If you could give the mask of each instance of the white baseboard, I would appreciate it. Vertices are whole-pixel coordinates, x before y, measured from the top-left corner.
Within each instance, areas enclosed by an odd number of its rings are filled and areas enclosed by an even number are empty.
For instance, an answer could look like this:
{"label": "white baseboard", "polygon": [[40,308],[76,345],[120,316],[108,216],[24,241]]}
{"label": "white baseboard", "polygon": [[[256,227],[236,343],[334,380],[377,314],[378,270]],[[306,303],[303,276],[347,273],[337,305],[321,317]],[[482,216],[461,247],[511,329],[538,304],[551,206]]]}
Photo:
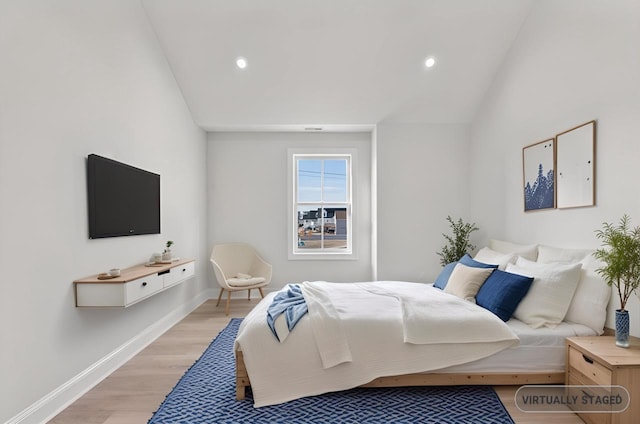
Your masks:
{"label": "white baseboard", "polygon": [[87,392],[181,320],[207,300],[212,298],[215,292],[211,289],[207,289],[143,331],[83,371],[10,419],[4,424],[37,424],[47,422]]}

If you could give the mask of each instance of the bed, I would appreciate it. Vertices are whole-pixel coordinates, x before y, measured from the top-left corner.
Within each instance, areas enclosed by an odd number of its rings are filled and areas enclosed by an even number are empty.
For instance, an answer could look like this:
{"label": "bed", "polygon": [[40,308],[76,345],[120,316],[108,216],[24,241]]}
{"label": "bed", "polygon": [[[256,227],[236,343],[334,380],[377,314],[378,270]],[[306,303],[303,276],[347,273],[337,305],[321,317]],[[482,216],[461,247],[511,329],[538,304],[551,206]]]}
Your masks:
{"label": "bed", "polygon": [[[328,283],[310,282],[302,286],[317,293],[309,297],[309,310],[281,343],[265,323],[265,317],[276,293],[270,293],[247,316],[240,327],[236,341],[236,399],[245,399],[245,389],[251,385],[255,407],[260,407],[285,402],[293,399],[361,386],[367,387],[472,384],[495,385],[547,384],[564,382],[565,367],[564,338],[602,334],[610,290],[594,273],[595,266],[588,251],[536,246],[533,253],[523,250],[525,246],[494,241],[473,258],[477,264],[492,265],[489,275],[525,275],[531,279],[530,287],[520,300],[513,315],[506,319],[463,296],[446,293],[446,286],[453,287],[461,271],[477,274],[481,272],[465,264],[451,267],[445,289],[429,284],[405,282]],[[452,313],[433,312],[431,306],[440,303]],[[491,283],[486,278],[474,295],[481,300],[481,291]],[[432,332],[445,339],[429,340]],[[466,317],[467,322],[456,322],[461,317]],[[463,281],[474,280],[467,274]],[[474,327],[476,321],[481,322],[482,327]]]}

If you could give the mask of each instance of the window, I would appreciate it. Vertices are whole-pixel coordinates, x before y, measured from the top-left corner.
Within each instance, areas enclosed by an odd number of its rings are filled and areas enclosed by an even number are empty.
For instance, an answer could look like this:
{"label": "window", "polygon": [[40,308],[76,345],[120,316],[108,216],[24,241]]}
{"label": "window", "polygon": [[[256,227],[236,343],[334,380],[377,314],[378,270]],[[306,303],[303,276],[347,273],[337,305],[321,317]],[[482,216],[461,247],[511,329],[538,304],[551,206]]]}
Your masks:
{"label": "window", "polygon": [[328,255],[352,255],[352,154],[301,154],[295,153],[291,155],[292,169],[292,186],[293,196],[291,220],[291,252],[294,257],[308,257],[315,254]]}

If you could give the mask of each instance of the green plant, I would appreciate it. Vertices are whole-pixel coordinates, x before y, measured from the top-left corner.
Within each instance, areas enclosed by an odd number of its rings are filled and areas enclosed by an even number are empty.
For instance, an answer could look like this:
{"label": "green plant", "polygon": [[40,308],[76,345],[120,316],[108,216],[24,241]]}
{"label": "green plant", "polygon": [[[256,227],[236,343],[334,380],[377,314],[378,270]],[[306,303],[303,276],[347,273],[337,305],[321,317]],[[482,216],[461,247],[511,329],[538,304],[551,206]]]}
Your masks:
{"label": "green plant", "polygon": [[165,252],[169,251],[171,246],[175,243],[174,242],[170,240],[166,242],[166,247]]}
{"label": "green plant", "polygon": [[475,246],[469,243],[470,235],[473,231],[477,231],[479,229],[475,223],[464,223],[460,217],[456,222],[449,216],[445,219],[448,221],[452,230],[453,234],[452,236],[442,233],[448,244],[448,245],[443,246],[442,250],[436,253],[440,256],[440,262],[443,267],[452,262],[455,262],[462,258],[466,253],[475,249]]}
{"label": "green plant", "polygon": [[625,214],[620,220],[619,225],[613,225],[604,221],[602,229],[596,231],[596,237],[601,240],[604,247],[596,250],[593,255],[605,264],[596,270],[609,286],[613,285],[616,289],[620,300],[620,310],[626,310],[626,304],[631,294],[637,290],[640,285],[640,227],[631,228],[629,223],[630,217]]}

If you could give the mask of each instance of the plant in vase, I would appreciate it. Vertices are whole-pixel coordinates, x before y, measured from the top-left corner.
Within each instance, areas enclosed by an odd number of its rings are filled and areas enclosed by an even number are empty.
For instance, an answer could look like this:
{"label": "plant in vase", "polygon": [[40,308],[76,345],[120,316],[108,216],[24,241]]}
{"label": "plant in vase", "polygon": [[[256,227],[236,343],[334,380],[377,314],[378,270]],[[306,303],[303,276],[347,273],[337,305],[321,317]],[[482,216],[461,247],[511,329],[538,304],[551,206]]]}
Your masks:
{"label": "plant in vase", "polygon": [[162,255],[162,260],[165,261],[170,261],[172,258],[172,253],[170,248],[174,243],[174,242],[170,240],[166,242],[166,247]]}
{"label": "plant in vase", "polygon": [[594,257],[602,261],[604,265],[596,270],[601,275],[608,285],[616,288],[620,301],[620,309],[616,310],[616,346],[629,347],[629,316],[626,307],[627,302],[632,293],[636,291],[640,285],[640,227],[631,228],[629,215],[624,214],[617,226],[604,221],[602,229],[596,231],[596,237],[602,241],[602,247],[594,252]]}
{"label": "plant in vase", "polygon": [[452,236],[445,234],[443,234],[448,243],[448,245],[443,246],[442,250],[436,254],[440,256],[440,262],[443,267],[450,263],[458,261],[467,253],[475,249],[474,245],[470,244],[469,240],[471,232],[478,230],[475,223],[464,223],[461,218],[455,221],[449,216],[445,219],[449,222],[453,232]]}

